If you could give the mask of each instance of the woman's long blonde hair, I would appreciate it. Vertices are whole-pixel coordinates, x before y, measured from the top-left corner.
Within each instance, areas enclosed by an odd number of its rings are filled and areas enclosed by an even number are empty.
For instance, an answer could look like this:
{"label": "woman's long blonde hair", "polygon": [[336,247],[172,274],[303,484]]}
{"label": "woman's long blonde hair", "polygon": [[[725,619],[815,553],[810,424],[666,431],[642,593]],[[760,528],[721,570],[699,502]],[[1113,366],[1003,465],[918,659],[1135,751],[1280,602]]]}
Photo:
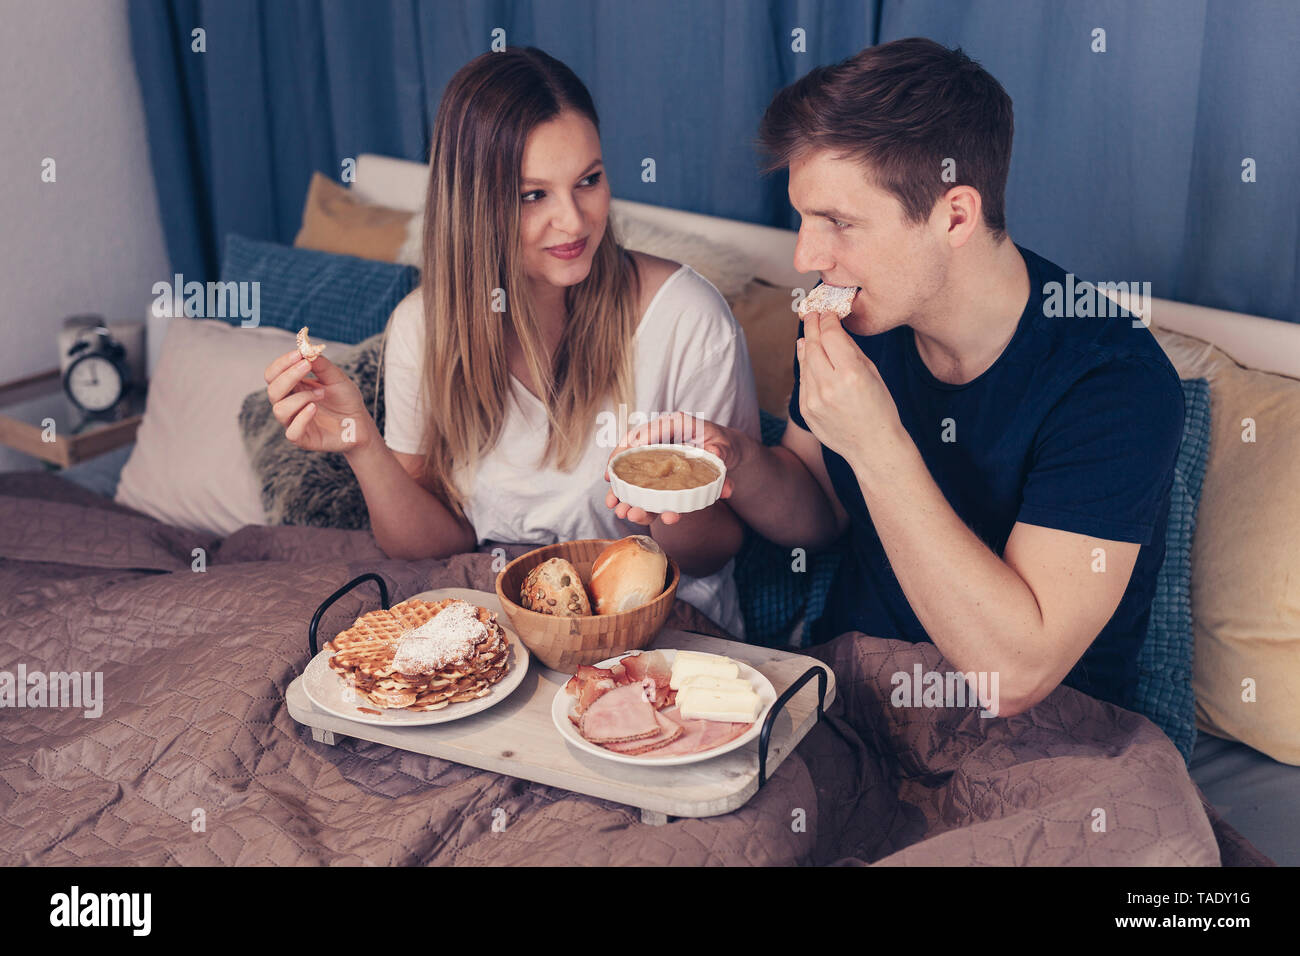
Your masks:
{"label": "woman's long blonde hair", "polygon": [[639,292],[636,269],[607,224],[586,279],[565,291],[568,320],[563,338],[549,362],[523,270],[520,231],[522,160],[528,133],[566,110],[575,110],[600,128],[589,92],[568,67],[534,47],[480,55],[457,72],[446,88],[437,114],[430,157],[431,172],[425,207],[422,288],[426,346],[423,359],[422,398],[428,411],[424,471],[427,485],[458,513],[464,515],[465,494],[451,479],[455,467],[473,468],[500,438],[511,393],[504,322],[512,322],[534,382],[540,384],[549,424],[547,442],[538,468],[554,458],[561,470],[572,470],[586,446],[602,406],[609,397],[630,406],[634,392],[632,356]]}

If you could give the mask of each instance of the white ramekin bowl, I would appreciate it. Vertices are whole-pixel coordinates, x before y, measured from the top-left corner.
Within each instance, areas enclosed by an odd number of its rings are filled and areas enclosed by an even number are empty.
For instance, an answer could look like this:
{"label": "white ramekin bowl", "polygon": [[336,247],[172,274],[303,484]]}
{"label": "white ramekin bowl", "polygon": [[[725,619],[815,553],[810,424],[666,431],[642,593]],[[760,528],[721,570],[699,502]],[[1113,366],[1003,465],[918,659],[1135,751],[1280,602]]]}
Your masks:
{"label": "white ramekin bowl", "polygon": [[[726,475],[726,468],[721,459],[710,452],[696,446],[680,444],[655,444],[637,446],[624,450],[609,461],[610,486],[613,492],[621,501],[653,513],[673,512],[686,513],[703,509],[719,500]],[[690,457],[703,458],[719,470],[719,476],[709,484],[682,490],[649,489],[630,484],[619,477],[614,471],[614,464],[626,455],[648,449],[676,450]]]}

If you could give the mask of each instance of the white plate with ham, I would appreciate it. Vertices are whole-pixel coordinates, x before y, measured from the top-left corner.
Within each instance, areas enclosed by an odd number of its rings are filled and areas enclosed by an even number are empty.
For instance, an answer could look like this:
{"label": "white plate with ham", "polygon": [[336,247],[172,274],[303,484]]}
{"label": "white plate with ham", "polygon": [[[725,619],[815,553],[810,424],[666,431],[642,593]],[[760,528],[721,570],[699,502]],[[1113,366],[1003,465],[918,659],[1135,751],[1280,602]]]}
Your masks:
{"label": "white plate with ham", "polygon": [[[757,717],[748,723],[682,718],[675,704],[675,693],[669,686],[675,649],[628,653],[581,668],[558,692],[552,704],[552,720],[562,736],[575,748],[612,761],[643,766],[676,766],[708,760],[734,750],[756,738],[777,695],[771,682],[759,671],[738,660],[739,677],[748,681],[760,700]],[[584,736],[584,732],[606,742],[598,743]]]}

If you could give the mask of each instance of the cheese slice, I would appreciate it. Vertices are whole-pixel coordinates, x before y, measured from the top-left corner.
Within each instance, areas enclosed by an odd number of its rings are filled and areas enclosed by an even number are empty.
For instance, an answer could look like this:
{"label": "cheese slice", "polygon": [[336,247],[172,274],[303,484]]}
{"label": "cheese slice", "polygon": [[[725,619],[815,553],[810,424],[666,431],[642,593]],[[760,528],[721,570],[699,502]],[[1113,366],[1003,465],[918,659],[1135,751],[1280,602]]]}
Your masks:
{"label": "cheese slice", "polygon": [[760,700],[757,694],[751,690],[743,692],[686,686],[677,693],[676,702],[680,715],[685,719],[697,719],[745,723],[754,721],[759,711]]}
{"label": "cheese slice", "polygon": [[675,656],[670,677],[670,688],[678,690],[688,677],[699,675],[733,679],[739,677],[739,668],[735,661],[723,656],[686,651],[678,651]]}
{"label": "cheese slice", "polygon": [[702,674],[692,674],[683,678],[680,689],[695,688],[724,691],[747,692],[752,690],[750,683],[747,679],[741,677],[727,678]]}

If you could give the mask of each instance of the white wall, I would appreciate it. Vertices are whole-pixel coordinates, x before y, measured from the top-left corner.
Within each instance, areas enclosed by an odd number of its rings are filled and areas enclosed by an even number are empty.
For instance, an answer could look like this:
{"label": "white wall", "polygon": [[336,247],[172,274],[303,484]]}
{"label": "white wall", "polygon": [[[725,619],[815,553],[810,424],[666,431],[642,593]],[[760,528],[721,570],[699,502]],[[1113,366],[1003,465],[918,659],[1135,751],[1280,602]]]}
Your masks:
{"label": "white wall", "polygon": [[[97,311],[112,320],[143,319],[151,301],[150,287],[169,274],[147,148],[142,104],[129,45],[125,0],[0,0],[0,245],[0,383],[58,366],[55,337],[65,315]],[[0,446],[0,471],[41,467],[37,461]],[[57,182],[42,182],[41,163],[47,156],[56,160]]]}

